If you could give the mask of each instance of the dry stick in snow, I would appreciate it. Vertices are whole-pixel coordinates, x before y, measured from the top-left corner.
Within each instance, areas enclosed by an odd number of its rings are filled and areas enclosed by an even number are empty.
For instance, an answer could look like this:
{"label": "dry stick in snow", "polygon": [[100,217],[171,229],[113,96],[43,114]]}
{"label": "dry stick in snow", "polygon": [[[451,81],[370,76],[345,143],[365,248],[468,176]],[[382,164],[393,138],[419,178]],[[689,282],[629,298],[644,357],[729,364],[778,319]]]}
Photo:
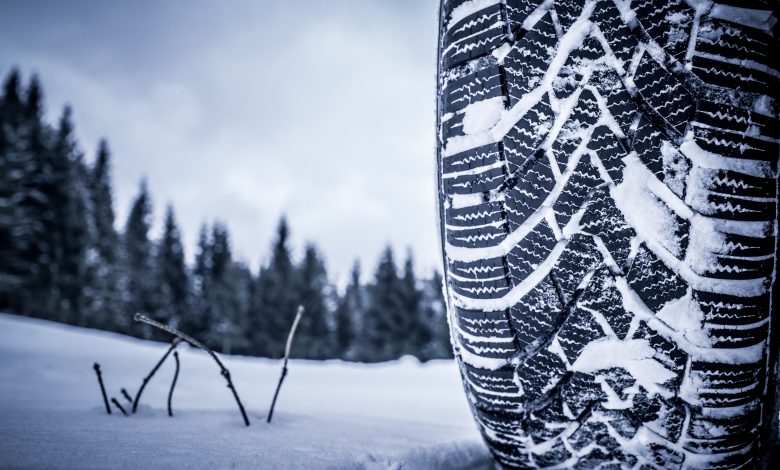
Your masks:
{"label": "dry stick in snow", "polygon": [[177,347],[181,340],[178,338],[174,338],[171,345],[167,351],[154,367],[151,371],[143,380],[142,384],[137,393],[133,402],[132,411],[134,413],[136,413],[140,398],[147,384],[151,379],[156,372],[174,349]]}
{"label": "dry stick in snow", "polygon": [[177,351],[174,352],[175,366],[175,372],[173,378],[168,396],[168,414],[171,418],[173,416],[172,409],[172,398],[174,390],[177,380],[179,372],[180,364],[178,353]]}
{"label": "dry stick in snow", "polygon": [[121,388],[121,393],[126,400],[131,404],[134,402],[125,388]]}
{"label": "dry stick in snow", "polygon": [[303,306],[299,306],[288,336],[286,344],[283,366],[281,375],[275,391],[274,395],[267,419],[267,423],[270,423],[281,386],[287,374],[288,370],[287,366],[293,338],[304,309]]}
{"label": "dry stick in snow", "polygon": [[230,389],[236,401],[246,426],[251,425],[243,405],[233,384],[229,370],[225,367],[216,354],[210,349],[192,337],[169,326],[156,321],[137,312],[134,317],[136,321],[144,323],[176,336],[191,345],[204,351],[210,355],[221,369],[221,375],[226,379],[228,388]]}
{"label": "dry stick in snow", "polygon": [[107,414],[111,414],[112,413],[106,393],[99,364],[98,363],[94,363],[93,367],[97,376],[99,383]]}
{"label": "dry stick in snow", "polygon": [[116,398],[113,397],[112,396],[111,401],[121,412],[124,416],[129,416],[125,409],[122,406]]}

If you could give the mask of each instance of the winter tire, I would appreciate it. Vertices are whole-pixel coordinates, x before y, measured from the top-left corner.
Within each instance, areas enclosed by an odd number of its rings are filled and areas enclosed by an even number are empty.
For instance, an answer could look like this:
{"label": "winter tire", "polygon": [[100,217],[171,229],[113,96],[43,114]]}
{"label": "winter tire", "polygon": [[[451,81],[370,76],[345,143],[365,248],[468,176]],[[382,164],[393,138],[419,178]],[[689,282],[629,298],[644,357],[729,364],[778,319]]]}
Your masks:
{"label": "winter tire", "polygon": [[437,144],[440,220],[451,333],[466,392],[478,427],[498,462],[506,468],[752,468],[765,466],[777,430],[776,379],[779,328],[771,314],[776,301],[778,166],[778,88],[776,2],[754,0],[713,2],[702,0],[443,0],[440,9]]}

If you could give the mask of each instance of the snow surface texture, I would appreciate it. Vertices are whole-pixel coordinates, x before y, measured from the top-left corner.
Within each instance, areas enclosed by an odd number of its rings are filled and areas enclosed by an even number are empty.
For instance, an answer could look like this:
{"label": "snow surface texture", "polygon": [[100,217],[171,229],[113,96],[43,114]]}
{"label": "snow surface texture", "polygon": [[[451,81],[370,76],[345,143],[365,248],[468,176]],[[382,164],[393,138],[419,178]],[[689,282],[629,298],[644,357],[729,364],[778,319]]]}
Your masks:
{"label": "snow surface texture", "polygon": [[0,314],[0,468],[243,468],[296,469],[334,468],[361,469],[492,469],[492,460],[470,417],[454,361],[435,361],[424,365],[411,358],[375,365],[292,360],[271,424],[264,421],[280,371],[280,361],[223,356],[253,424],[245,428],[237,408],[214,362],[203,353],[184,345],[180,346],[181,369],[173,401],[174,418],[167,417],[166,400],[173,371],[172,359],[162,366],[145,390],[137,416],[126,418],[117,412],[106,416],[92,364],[100,362],[108,394],[125,403],[118,390],[125,386],[132,396],[144,377],[163,354],[168,345],[36,320]]}
{"label": "snow surface texture", "polygon": [[500,2],[443,0],[441,14],[439,97],[439,138],[440,204],[450,322],[461,371],[477,422],[500,462],[515,468],[590,468],[601,464],[614,468],[741,468],[753,466],[768,447],[763,438],[771,428],[774,382],[765,380],[778,355],[771,293],[776,277],[780,73],[773,54],[778,48],[772,2],[757,0],[739,7],[703,0],[504,0]]}

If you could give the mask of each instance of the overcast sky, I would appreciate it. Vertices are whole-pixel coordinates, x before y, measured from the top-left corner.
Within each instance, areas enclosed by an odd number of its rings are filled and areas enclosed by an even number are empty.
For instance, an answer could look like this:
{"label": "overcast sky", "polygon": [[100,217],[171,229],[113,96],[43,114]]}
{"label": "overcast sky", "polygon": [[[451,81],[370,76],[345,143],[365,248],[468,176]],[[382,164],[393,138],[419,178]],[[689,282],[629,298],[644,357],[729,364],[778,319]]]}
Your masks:
{"label": "overcast sky", "polygon": [[174,204],[190,257],[201,221],[220,220],[230,226],[235,254],[255,267],[266,256],[279,215],[287,213],[298,254],[307,239],[318,243],[334,276],[343,277],[356,257],[363,261],[365,271],[373,271],[381,249],[390,242],[401,256],[409,246],[415,253],[421,273],[439,266],[434,197],[434,117],[436,0],[365,0],[75,1],[4,1],[0,5],[0,73],[18,64],[25,77],[38,72],[46,91],[47,115],[53,122],[65,103],[73,105],[79,139],[90,162],[99,138],[106,137],[112,150],[117,220],[122,227],[141,178],[146,174],[153,197],[158,226],[166,203]]}

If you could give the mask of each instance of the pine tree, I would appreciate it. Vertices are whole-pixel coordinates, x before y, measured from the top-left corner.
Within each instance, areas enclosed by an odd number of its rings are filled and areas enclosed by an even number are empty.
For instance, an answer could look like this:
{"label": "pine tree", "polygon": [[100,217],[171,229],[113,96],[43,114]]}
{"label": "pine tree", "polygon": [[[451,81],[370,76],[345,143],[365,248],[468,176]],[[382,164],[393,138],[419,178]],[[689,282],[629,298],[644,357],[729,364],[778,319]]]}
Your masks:
{"label": "pine tree", "polygon": [[355,344],[362,329],[361,321],[365,309],[364,290],[360,280],[361,273],[360,264],[356,261],[351,272],[350,282],[345,291],[343,296],[339,298],[335,314],[336,320],[335,347],[336,353],[341,359],[350,360],[355,359],[357,352],[355,348]]}
{"label": "pine tree", "polygon": [[158,244],[156,260],[157,282],[159,307],[158,318],[171,325],[178,326],[187,314],[190,307],[190,281],[187,269],[184,250],[172,205],[167,205],[162,236]]}
{"label": "pine tree", "polygon": [[331,332],[329,325],[329,314],[327,300],[329,285],[325,265],[314,244],[308,244],[305,249],[304,256],[299,268],[297,297],[304,308],[304,315],[301,320],[296,337],[296,347],[292,354],[297,357],[312,359],[324,359],[333,357],[333,344]]}
{"label": "pine tree", "polygon": [[[138,312],[154,315],[157,311],[157,303],[155,297],[155,281],[153,265],[153,247],[149,237],[152,212],[151,201],[146,182],[144,179],[140,185],[139,192],[132,204],[123,235],[122,245],[123,267],[123,301],[125,308],[125,317],[128,322],[132,322],[133,315]],[[151,331],[147,328],[139,328],[134,324],[128,323],[130,332],[147,338],[151,336]]]}
{"label": "pine tree", "polygon": [[300,301],[296,291],[297,274],[292,261],[289,245],[289,230],[286,220],[283,216],[278,225],[277,236],[273,244],[270,262],[259,272],[252,316],[252,326],[251,339],[255,354],[266,357],[281,357],[288,332]]}

